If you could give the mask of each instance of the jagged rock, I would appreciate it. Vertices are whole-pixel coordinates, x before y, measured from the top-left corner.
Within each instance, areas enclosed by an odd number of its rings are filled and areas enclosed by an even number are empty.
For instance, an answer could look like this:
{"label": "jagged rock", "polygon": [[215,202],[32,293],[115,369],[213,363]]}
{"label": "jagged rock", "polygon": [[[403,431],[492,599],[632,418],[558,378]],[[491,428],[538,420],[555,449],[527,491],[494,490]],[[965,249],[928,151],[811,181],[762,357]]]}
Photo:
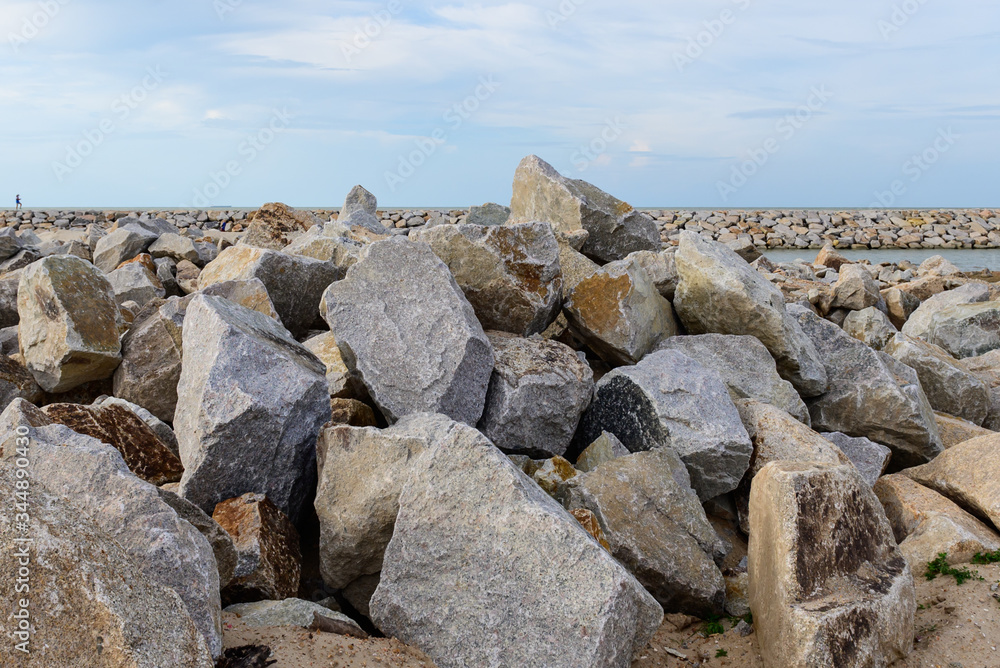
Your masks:
{"label": "jagged rock", "polygon": [[897,287],[901,290],[908,293],[919,300],[924,301],[937,294],[953,289],[966,283],[965,279],[949,278],[937,276],[926,276],[909,282],[899,284]]}
{"label": "jagged rock", "polygon": [[924,339],[928,336],[930,324],[937,313],[951,306],[985,302],[990,300],[990,294],[989,287],[982,283],[970,283],[960,287],[937,294],[930,297],[915,308],[900,328],[902,332],[910,336]]}
{"label": "jagged rock", "polygon": [[526,336],[544,331],[555,318],[561,306],[562,288],[558,244],[549,224],[536,222],[494,227],[467,225],[443,225],[411,232],[409,238],[414,241],[427,243],[447,266],[472,306],[484,329],[498,330]]}
{"label": "jagged rock", "polygon": [[388,231],[377,216],[377,201],[374,195],[359,185],[353,188],[347,196],[338,216],[337,222],[349,227],[359,227],[371,231],[378,235],[386,235]]}
{"label": "jagged rock", "polygon": [[372,408],[363,402],[353,399],[331,398],[331,418],[330,422],[334,425],[345,425],[358,427],[377,426],[376,416]]}
{"label": "jagged rock", "polygon": [[465,221],[469,225],[498,226],[505,224],[511,216],[511,208],[494,203],[487,203],[481,206],[472,206]]}
{"label": "jagged rock", "polygon": [[301,573],[301,557],[298,533],[291,521],[263,494],[249,493],[224,501],[215,506],[212,518],[231,536],[237,555],[237,561],[231,581],[221,592],[226,604],[268,599],[283,599],[293,597],[298,592]]}
{"label": "jagged rock", "polygon": [[990,410],[991,400],[989,389],[986,384],[967,370],[964,366],[939,347],[919,339],[902,334],[897,334],[885,345],[884,352],[910,367],[916,372],[930,405],[936,410],[960,417],[979,425],[984,422]]}
{"label": "jagged rock", "polygon": [[633,259],[646,271],[648,277],[661,295],[669,301],[673,300],[679,278],[676,266],[675,253],[672,249],[668,251],[657,252],[649,251],[637,251],[628,256]]}
{"label": "jagged rock", "polygon": [[581,251],[604,262],[608,262],[622,259],[632,252],[642,250],[658,251],[660,247],[659,235],[654,221],[625,203],[584,181],[567,179],[558,173],[551,165],[532,155],[525,158],[517,168],[514,179],[510,222],[542,221],[551,223],[557,230],[568,232],[583,229],[590,234]]}
{"label": "jagged rock", "polygon": [[198,284],[201,271],[197,265],[186,260],[181,260],[176,266],[175,280],[182,293],[188,295],[198,291]]}
{"label": "jagged rock", "polygon": [[935,418],[941,436],[943,447],[947,449],[973,438],[992,435],[995,431],[978,426],[966,420],[936,411]]}
{"label": "jagged rock", "polygon": [[753,262],[763,256],[757,249],[752,241],[744,237],[738,239],[725,244],[747,262]]}
{"label": "jagged rock", "polygon": [[[369,606],[372,620],[382,632],[422,649],[441,668],[487,665],[535,665],[553,668],[588,666],[628,666],[650,639],[662,620],[662,610],[648,592],[581,527],[580,523],[530,481],[503,454],[473,429],[454,423],[446,439],[417,459],[399,501],[400,511],[385,556],[381,579]],[[461,610],[461,615],[426,614],[428,610]]]}
{"label": "jagged rock", "polygon": [[877,283],[864,265],[850,264],[840,267],[838,280],[833,287],[834,298],[830,308],[843,308],[856,311],[875,306],[880,302],[881,297]]}
{"label": "jagged rock", "polygon": [[183,358],[174,423],[185,471],[178,493],[208,512],[219,502],[247,492],[263,493],[295,522],[308,495],[314,478],[316,436],[331,414],[324,365],[271,318],[218,297],[196,295],[187,308],[183,330]]}
{"label": "jagged rock", "polygon": [[0,356],[0,406],[7,407],[14,399],[21,398],[31,403],[37,403],[43,398],[43,392],[30,372],[20,363],[4,354]]}
{"label": "jagged rock", "polygon": [[0,328],[5,328],[18,325],[19,317],[17,310],[17,296],[20,277],[20,272],[15,272],[11,274],[6,274],[0,277]]}
{"label": "jagged rock", "polygon": [[280,322],[282,322],[272,302],[265,286],[261,280],[256,277],[244,280],[225,281],[208,285],[199,290],[202,294],[222,297],[247,308],[264,314]]}
{"label": "jagged rock", "polygon": [[929,275],[932,276],[960,276],[962,273],[960,269],[940,255],[935,255],[921,262],[918,269],[918,275],[923,276]]}
{"label": "jagged rock", "polygon": [[704,366],[717,371],[726,385],[733,400],[744,399],[754,399],[774,405],[808,426],[810,422],[808,410],[792,385],[778,374],[774,360],[760,341],[754,337],[716,334],[672,337],[663,341],[657,346],[657,350],[675,350],[683,353]]}
{"label": "jagged rock", "polygon": [[979,356],[996,349],[1000,349],[1000,302],[990,301],[979,303],[953,305],[939,310],[932,316],[925,335],[920,338],[939,346],[958,359]]}
{"label": "jagged rock", "polygon": [[324,332],[308,339],[303,342],[304,347],[311,352],[324,364],[331,398],[356,398],[365,396],[366,392],[364,385],[356,375],[351,372],[344,361],[335,336],[332,332]]}
{"label": "jagged rock", "polygon": [[287,598],[279,601],[271,600],[235,604],[227,607],[224,611],[238,616],[243,624],[252,628],[259,627],[298,626],[308,629],[313,623],[315,615],[338,621],[362,632],[361,628],[347,616],[316,603],[296,598]]}
{"label": "jagged rock", "polygon": [[5,260],[15,255],[23,249],[23,243],[13,228],[5,227],[0,232],[0,260]]}
{"label": "jagged rock", "polygon": [[635,259],[631,258],[606,265],[578,283],[569,295],[564,308],[571,327],[603,359],[613,364],[634,364],[644,357],[663,339],[676,335],[678,330],[671,304],[657,292],[645,271]]}
{"label": "jagged rock", "polygon": [[749,594],[754,625],[765,666],[884,666],[906,656],[912,650],[914,635],[913,622],[916,608],[913,579],[877,499],[852,467],[792,462],[773,462],[760,471],[755,479],[750,497]]}
{"label": "jagged rock", "polygon": [[719,374],[677,351],[667,350],[648,355],[638,365],[618,368],[604,376],[596,386],[594,400],[583,416],[575,440],[578,451],[590,444],[604,431],[612,433],[633,453],[668,446],[678,454],[690,473],[693,487],[703,501],[735,489],[747,470],[752,450],[751,442]]}
{"label": "jagged rock", "polygon": [[[34,475],[31,485],[31,545],[22,544],[30,560],[30,593],[41,592],[42,598],[32,598],[25,629],[14,616],[19,610],[14,585],[23,562],[18,559],[22,546],[15,541],[26,537],[14,522],[14,513],[0,513],[0,543],[6,547],[0,554],[0,576],[10,583],[9,594],[2,597],[5,614],[5,641],[0,648],[0,663],[6,665],[59,666],[189,666],[193,668],[213,668],[212,655],[178,595],[148,577],[129,553],[87,516],[82,516],[79,507],[52,492]],[[17,490],[14,465],[0,469],[0,496],[14,500]]]}
{"label": "jagged rock", "polygon": [[842,266],[852,264],[850,260],[836,251],[832,245],[827,244],[819,252],[813,264],[825,266],[839,272]]}
{"label": "jagged rock", "polygon": [[282,203],[269,203],[263,205],[259,210],[251,214],[247,230],[239,244],[263,249],[280,250],[293,241],[296,237],[315,225],[323,225],[321,221],[308,212],[296,210]]}
{"label": "jagged rock", "polygon": [[954,446],[941,454],[930,463],[903,471],[911,479],[947,497],[976,516],[991,522],[994,528],[1000,529],[1000,486],[996,485],[1000,473],[1000,433],[976,438]]}
{"label": "jagged rock", "polygon": [[238,245],[226,249],[213,261],[206,266],[198,278],[198,284],[201,289],[223,281],[258,279],[263,283],[282,324],[296,336],[304,334],[319,317],[319,306],[323,292],[335,279],[338,272],[336,267],[328,263],[306,257],[285,254],[274,250]]}
{"label": "jagged rock", "polygon": [[882,476],[891,459],[891,449],[864,437],[852,437],[839,432],[826,432],[821,435],[836,445],[851,461],[865,482],[871,486]]}
{"label": "jagged rock", "polygon": [[680,278],[674,300],[674,306],[681,321],[689,333],[750,334],[759,339],[775,358],[780,376],[792,383],[802,397],[818,396],[827,390],[826,371],[813,343],[802,331],[797,322],[787,313],[781,292],[725,245],[706,241],[694,232],[681,232],[676,259]]}
{"label": "jagged rock", "polygon": [[986,353],[982,355],[963,359],[962,363],[967,370],[985,383],[990,390],[990,408],[987,418],[983,423],[984,427],[993,431],[1000,431],[1000,350]]}
{"label": "jagged rock", "polygon": [[943,450],[931,407],[921,387],[916,372],[888,355],[874,350],[848,335],[835,325],[820,318],[804,307],[792,305],[789,310],[815,345],[825,365],[829,380],[828,393],[808,401],[813,426],[817,431],[842,432],[852,436],[863,436],[892,448],[894,466],[910,466],[931,460]]}
{"label": "jagged rock", "polygon": [[591,260],[568,244],[559,242],[560,264],[563,283],[563,295],[569,295],[583,280],[588,278],[600,269],[600,265]]}
{"label": "jagged rock", "polygon": [[169,257],[176,261],[187,260],[198,265],[200,259],[200,255],[191,238],[177,234],[163,234],[149,246],[149,253],[154,258],[160,258]]}
{"label": "jagged rock", "polygon": [[17,431],[28,431],[32,482],[56,491],[82,514],[92,520],[126,551],[145,580],[171,589],[179,595],[212,654],[217,656],[222,646],[218,571],[211,547],[205,538],[161,499],[155,487],[132,474],[116,449],[88,436],[82,435],[60,424],[49,424],[49,418],[34,406],[19,399],[11,403],[0,417],[0,433],[6,434],[0,448],[0,456],[10,468],[19,454],[16,447]]}
{"label": "jagged rock", "polygon": [[321,308],[349,368],[360,376],[374,402],[390,422],[410,413],[439,412],[470,425],[476,424],[482,415],[487,388],[494,364],[492,349],[472,308],[446,266],[426,244],[411,242],[401,236],[373,243],[364,259],[351,267],[343,280],[332,284],[324,295]]}
{"label": "jagged rock", "polygon": [[340,280],[348,268],[359,260],[366,246],[365,242],[354,238],[349,229],[336,223],[330,222],[321,229],[317,226],[299,237],[282,251],[288,254],[304,256],[324,261],[332,265],[336,268],[335,280]]}
{"label": "jagged rock", "polygon": [[670,448],[661,449],[624,456],[605,463],[588,473],[577,475],[568,481],[567,509],[585,508],[594,514],[608,543],[611,554],[630,571],[666,610],[702,616],[722,613],[725,600],[725,582],[714,560],[725,556],[725,546],[708,521],[696,495],[691,488],[687,469]]}
{"label": "jagged rock", "polygon": [[559,502],[564,504],[567,491],[566,483],[579,473],[569,461],[562,457],[557,456],[551,458],[535,462],[530,476],[538,486],[550,496]]}
{"label": "jagged rock", "polygon": [[976,553],[1000,550],[1000,536],[948,499],[900,474],[882,477],[873,489],[882,504],[902,553],[913,570],[920,572],[941,553],[946,553],[949,564],[968,563]]}
{"label": "jagged rock", "polygon": [[121,360],[119,337],[123,324],[111,285],[94,266],[76,256],[49,256],[22,270],[18,292],[19,346],[27,367],[41,387],[48,392],[63,392],[93,380],[109,378]]}
{"label": "jagged rock", "polygon": [[120,227],[103,237],[95,244],[93,252],[93,264],[104,273],[109,273],[117,268],[123,262],[129,260],[146,251],[159,235],[156,233],[137,226]]}
{"label": "jagged rock", "polygon": [[851,311],[845,318],[842,327],[847,334],[864,343],[875,350],[883,350],[888,342],[898,333],[897,329],[883,312],[874,307],[869,307],[862,310]]}
{"label": "jagged rock", "polygon": [[164,422],[173,422],[177,398],[177,384],[180,378],[182,357],[182,336],[184,317],[191,297],[182,299],[172,298],[155,310],[148,311],[137,319],[121,340],[122,361],[114,375],[114,395],[141,406]]}
{"label": "jagged rock", "polygon": [[140,307],[156,299],[161,299],[166,296],[166,292],[162,284],[153,272],[141,263],[130,263],[122,266],[107,274],[107,279],[114,291],[115,300],[120,304],[129,301],[137,303]]}
{"label": "jagged rock", "polygon": [[523,338],[502,332],[486,332],[494,351],[495,364],[487,393],[484,412],[477,426],[494,444],[508,452],[540,457],[564,454],[578,426],[580,417],[590,401],[593,393],[593,371],[571,349],[558,342]]}
{"label": "jagged rock", "polygon": [[129,216],[120,219],[113,225],[111,230],[125,228],[148,232],[158,236],[171,233],[178,233],[178,229],[166,220],[162,218],[151,218],[144,216],[138,218]]}
{"label": "jagged rock", "polygon": [[920,300],[916,297],[895,287],[880,291],[885,302],[888,316],[892,324],[898,329],[902,329],[908,319],[912,314],[921,304]]}
{"label": "jagged rock", "polygon": [[175,296],[181,296],[183,293],[177,283],[176,277],[177,263],[171,258],[164,257],[155,259],[154,264],[156,268],[156,276],[165,290],[168,297]]}
{"label": "jagged rock", "polygon": [[231,536],[211,517],[196,506],[163,487],[158,487],[157,491],[163,501],[177,512],[178,517],[188,522],[204,536],[210,543],[216,562],[219,574],[219,582],[220,588],[224,588],[231,580],[235,571],[238,559],[238,555]]}
{"label": "jagged rock", "polygon": [[605,431],[582,452],[577,459],[575,466],[580,472],[588,472],[592,471],[601,465],[614,459],[629,454],[629,450],[622,444],[614,434]]}
{"label": "jagged rock", "polygon": [[610,551],[610,545],[607,541],[596,517],[592,511],[584,508],[580,508],[569,511],[570,513],[591,536],[605,549]]}
{"label": "jagged rock", "polygon": [[154,485],[160,485],[170,482],[178,482],[183,472],[181,461],[139,417],[125,407],[116,405],[87,406],[63,403],[49,405],[42,409],[52,422],[67,426],[74,431],[115,447],[122,456],[130,471],[140,478]]}

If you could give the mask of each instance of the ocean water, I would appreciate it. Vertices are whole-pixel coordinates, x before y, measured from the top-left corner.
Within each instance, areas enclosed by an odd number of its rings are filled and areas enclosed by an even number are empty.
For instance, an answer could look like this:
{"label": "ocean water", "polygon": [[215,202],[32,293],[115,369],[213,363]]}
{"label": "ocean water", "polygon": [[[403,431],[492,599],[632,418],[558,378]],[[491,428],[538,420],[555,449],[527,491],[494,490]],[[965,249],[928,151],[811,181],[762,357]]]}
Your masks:
{"label": "ocean water", "polygon": [[[941,255],[963,271],[978,271],[986,269],[993,271],[1000,271],[1000,249],[877,249],[861,250],[839,249],[836,251],[851,260],[858,261],[864,259],[875,265],[885,262],[897,263],[904,260],[917,264],[935,255]],[[790,262],[798,259],[813,262],[820,250],[806,249],[772,249],[763,252],[773,262]]]}

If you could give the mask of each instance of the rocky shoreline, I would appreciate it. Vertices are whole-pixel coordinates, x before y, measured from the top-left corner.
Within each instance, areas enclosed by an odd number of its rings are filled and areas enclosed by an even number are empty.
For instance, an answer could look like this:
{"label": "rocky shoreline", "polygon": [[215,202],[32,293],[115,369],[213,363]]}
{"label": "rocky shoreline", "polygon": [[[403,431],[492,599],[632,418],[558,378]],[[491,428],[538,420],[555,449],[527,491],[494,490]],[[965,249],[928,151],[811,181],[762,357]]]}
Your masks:
{"label": "rocky shoreline", "polygon": [[[696,210],[642,209],[641,213],[655,219],[664,245],[678,245],[681,230],[689,230],[722,243],[745,239],[759,248],[819,249],[827,245],[844,249],[977,249],[1000,248],[1000,211],[988,209],[886,210]],[[88,210],[0,211],[0,226],[31,230],[84,228],[93,222],[107,227],[122,218],[161,218],[180,228],[217,229],[242,232],[255,209],[221,210],[177,210],[108,211]],[[468,209],[388,209],[376,211],[376,216],[387,228],[405,230],[440,224],[464,224],[481,214],[483,207]],[[336,219],[340,208],[308,210],[311,214],[323,220]],[[492,220],[502,219],[505,206],[486,205]]]}

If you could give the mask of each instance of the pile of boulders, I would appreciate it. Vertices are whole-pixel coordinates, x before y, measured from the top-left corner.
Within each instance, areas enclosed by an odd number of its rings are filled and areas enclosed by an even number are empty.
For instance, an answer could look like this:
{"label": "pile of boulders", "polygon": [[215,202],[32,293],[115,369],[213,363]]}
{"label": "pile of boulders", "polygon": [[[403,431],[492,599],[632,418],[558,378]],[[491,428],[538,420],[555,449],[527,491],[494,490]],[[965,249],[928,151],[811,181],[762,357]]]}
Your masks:
{"label": "pile of boulders", "polygon": [[[212,665],[222,652],[222,609],[259,625],[295,624],[347,633],[381,632],[416,646],[441,666],[628,667],[668,614],[752,616],[765,665],[882,666],[907,655],[913,645],[914,573],[941,551],[955,564],[1000,547],[1000,300],[993,287],[935,258],[912,270],[855,264],[826,247],[813,264],[774,265],[738,238],[728,245],[687,230],[665,251],[656,222],[618,199],[531,156],[516,169],[511,207],[480,207],[461,224],[386,227],[371,193],[357,186],[331,221],[274,202],[246,217],[244,230],[206,238],[164,219],[125,217],[88,227],[85,239],[40,244],[31,232],[0,231],[0,248],[11,251],[0,268],[0,384],[3,394],[0,488],[5,499],[22,499],[18,514],[0,513],[0,570],[7,581],[31,573],[31,617],[23,624],[5,599],[5,627],[22,630],[38,665]],[[27,542],[29,568],[7,547]],[[4,664],[20,656],[9,642],[0,651]]]}

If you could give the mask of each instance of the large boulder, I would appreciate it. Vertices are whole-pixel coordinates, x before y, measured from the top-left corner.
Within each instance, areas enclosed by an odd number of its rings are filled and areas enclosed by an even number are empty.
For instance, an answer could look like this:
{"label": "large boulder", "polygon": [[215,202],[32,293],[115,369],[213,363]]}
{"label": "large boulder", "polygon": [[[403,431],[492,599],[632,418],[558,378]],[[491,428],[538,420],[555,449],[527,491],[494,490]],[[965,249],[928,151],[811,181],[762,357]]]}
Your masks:
{"label": "large boulder", "polygon": [[830,441],[840,449],[854,465],[864,481],[872,487],[883,474],[891,459],[892,451],[887,447],[863,437],[852,437],[839,432],[827,432],[820,434],[826,439]]}
{"label": "large boulder", "polygon": [[656,350],[676,350],[694,359],[702,365],[718,372],[725,383],[733,400],[752,399],[768,403],[786,412],[808,426],[810,422],[808,410],[791,383],[782,379],[777,371],[774,359],[760,341],[754,337],[745,335],[704,334],[700,335],[671,337],[658,344]]}
{"label": "large boulder", "polygon": [[214,656],[221,652],[221,607],[219,595],[219,574],[212,549],[205,537],[160,499],[157,488],[133,475],[116,449],[93,438],[78,433],[60,424],[50,424],[46,415],[24,400],[14,400],[0,416],[0,433],[6,434],[0,446],[0,456],[6,467],[13,467],[17,458],[25,456],[21,437],[27,433],[32,480],[50,490],[55,490],[85,517],[93,521],[131,557],[136,569],[148,581],[173,590],[183,601],[191,618]]}
{"label": "large boulder", "polygon": [[930,405],[936,410],[968,420],[978,425],[982,424],[989,414],[991,403],[990,391],[986,384],[940,347],[917,338],[900,333],[891,338],[883,348],[884,352],[910,367],[916,372]]}
{"label": "large boulder", "polygon": [[559,262],[559,246],[549,224],[534,222],[507,226],[441,225],[411,232],[409,238],[414,241],[427,243],[447,266],[472,306],[484,329],[505,331],[524,336],[543,332],[557,315],[562,304],[562,281]]}
{"label": "large boulder", "polygon": [[[370,603],[371,620],[384,633],[422,649],[441,668],[476,666],[629,667],[659,626],[664,612],[649,593],[566,511],[543,492],[477,431],[454,422],[445,439],[412,463],[412,471],[400,497],[395,530],[386,550],[380,581]],[[444,611],[461,611],[457,614],[438,614]]]}
{"label": "large boulder", "polygon": [[985,302],[990,300],[990,293],[989,286],[984,283],[970,283],[932,296],[919,304],[906,319],[900,330],[907,335],[920,338],[926,338],[929,332],[930,324],[937,313],[951,306]]}
{"label": "large boulder", "polygon": [[672,247],[661,252],[645,251],[636,251],[629,256],[637,261],[643,268],[659,293],[666,299],[672,302],[675,295],[676,288],[679,278],[677,271],[675,255],[677,250]]}
{"label": "large boulder", "polygon": [[168,233],[161,236],[149,246],[148,251],[153,258],[170,258],[176,261],[187,260],[198,265],[200,261],[200,256],[193,240],[188,237],[177,234]]}
{"label": "large boulder", "polygon": [[750,439],[723,381],[719,374],[677,351],[665,350],[648,355],[637,365],[618,368],[604,376],[596,386],[594,400],[584,415],[575,438],[577,452],[588,446],[605,431],[613,434],[633,453],[667,446],[676,452],[689,470],[693,487],[703,501],[735,489],[748,468],[752,450]]}
{"label": "large boulder", "polygon": [[183,358],[174,423],[185,471],[177,493],[210,513],[218,502],[249,492],[264,494],[295,522],[315,480],[315,441],[320,429],[331,415],[324,365],[271,318],[218,297],[197,295],[188,306],[183,329]]}
{"label": "large boulder", "polygon": [[[178,595],[147,576],[137,560],[91,519],[81,513],[79,507],[52,492],[34,475],[31,484],[31,532],[27,536],[14,521],[14,513],[0,512],[0,576],[10,584],[0,599],[4,612],[5,639],[0,648],[0,663],[9,666],[186,666],[193,668],[213,668],[212,655]],[[0,470],[0,496],[13,500],[18,490],[15,472],[22,470],[10,465]],[[30,593],[14,586],[24,568],[24,555],[30,559]],[[31,616],[22,620],[13,617],[23,610]],[[30,607],[20,608],[20,600],[30,602]]]}
{"label": "large boulder", "polygon": [[109,378],[121,360],[119,336],[124,326],[111,284],[94,266],[75,256],[61,255],[47,257],[22,270],[18,291],[19,345],[27,367],[44,390],[55,393],[69,390],[90,381]]}
{"label": "large boulder", "polygon": [[279,250],[285,247],[297,237],[315,225],[323,223],[310,213],[297,210],[282,203],[267,203],[251,215],[246,233],[240,240],[240,244],[264,249]]}
{"label": "large boulder", "polygon": [[209,541],[218,567],[220,587],[225,588],[232,578],[237,564],[238,557],[232,537],[213,518],[196,506],[163,487],[158,487],[157,491],[163,501],[177,512],[180,518],[187,521]]}
{"label": "large boulder", "polygon": [[5,355],[0,355],[0,406],[5,407],[11,403],[14,399],[21,398],[31,403],[37,403],[43,398],[43,392],[30,372],[17,361]]}
{"label": "large boulder", "polygon": [[137,303],[140,307],[154,300],[165,298],[166,292],[161,281],[145,265],[138,263],[127,263],[107,274],[107,279],[113,289],[116,301],[119,305],[129,301]]}
{"label": "large boulder", "polygon": [[901,329],[912,315],[921,305],[921,301],[916,297],[896,287],[892,287],[881,291],[881,294],[886,305],[886,310],[890,321],[896,329]]}
{"label": "large boulder", "polygon": [[205,286],[199,291],[203,294],[222,297],[248,308],[262,313],[280,322],[282,322],[271,300],[266,287],[260,279],[256,277],[244,280],[236,280],[213,283]]}
{"label": "large boulder", "polygon": [[679,612],[705,617],[712,614],[722,614],[725,600],[725,583],[715,560],[722,560],[727,548],[706,518],[705,512],[690,485],[688,472],[675,453],[668,447],[627,455],[602,464],[591,472],[574,476],[568,483],[567,509],[590,509],[598,523],[612,555],[630,571],[668,612]]}
{"label": "large boulder", "polygon": [[582,229],[590,234],[582,249],[583,253],[604,262],[619,260],[636,250],[660,250],[659,234],[654,221],[623,202],[585,181],[568,179],[559,174],[553,167],[533,154],[523,159],[515,172],[510,222],[542,221],[551,223],[558,231],[571,232]]}
{"label": "large boulder", "polygon": [[470,208],[466,219],[466,223],[472,225],[495,226],[503,225],[509,220],[511,212],[510,208],[496,203],[489,202],[479,206],[474,206]]}
{"label": "large boulder", "polygon": [[377,216],[377,199],[373,194],[358,184],[348,194],[336,220],[346,227],[359,227],[371,231],[378,235],[388,234],[388,231]]}
{"label": "large boulder", "polygon": [[158,237],[158,233],[136,226],[125,226],[117,229],[102,237],[97,242],[93,252],[93,264],[104,273],[109,273],[118,267],[121,263],[132,259],[141,253],[145,252]]}
{"label": "large boulder", "polygon": [[624,260],[607,264],[579,282],[568,295],[565,310],[571,328],[603,359],[612,364],[634,364],[644,357],[662,340],[679,333],[671,304],[656,289],[645,271],[633,257]]}
{"label": "large boulder", "polygon": [[351,267],[343,280],[332,284],[323,296],[322,310],[350,371],[358,373],[370,396],[390,422],[410,413],[437,412],[474,426],[482,415],[488,383],[494,364],[492,349],[472,308],[448,269],[426,244],[412,242],[400,236],[372,243],[364,259]]}
{"label": "large boulder", "polygon": [[846,333],[876,350],[883,350],[887,343],[898,333],[897,329],[883,312],[874,307],[869,307],[862,310],[851,311],[843,321],[842,327]]}
{"label": "large boulder", "polygon": [[986,384],[990,392],[990,408],[986,420],[982,423],[985,428],[995,431],[1000,431],[1000,350],[996,350],[978,356],[966,358],[960,361],[966,369]]}
{"label": "large boulder", "polygon": [[987,436],[997,432],[990,429],[986,429],[961,418],[956,417],[936,411],[935,416],[944,449],[950,448],[960,443],[982,436]]}
{"label": "large boulder", "polygon": [[936,312],[931,318],[925,334],[919,338],[939,346],[958,359],[978,356],[1000,348],[1000,302],[990,301],[981,303],[961,304],[946,307]]}
{"label": "large boulder", "polygon": [[824,666],[851,667],[886,666],[906,656],[912,650],[914,635],[913,623],[916,607],[913,578],[876,496],[851,466],[775,461],[760,471],[754,481],[750,497],[749,598],[762,659],[767,666]]}
{"label": "large boulder", "polygon": [[842,308],[857,311],[867,308],[876,306],[881,300],[878,284],[864,265],[856,264],[847,264],[839,267],[839,277],[833,288],[833,299],[830,308]]}
{"label": "large boulder", "polygon": [[775,358],[780,376],[792,383],[802,397],[815,397],[827,390],[826,370],[813,342],[804,334],[796,321],[787,313],[781,292],[734,252],[723,244],[706,241],[694,232],[681,232],[676,259],[679,278],[674,300],[676,312],[689,333],[748,334],[757,337]]}
{"label": "large boulder", "polygon": [[593,392],[593,373],[588,364],[580,359],[573,350],[558,342],[523,338],[502,332],[486,332],[494,351],[495,363],[486,398],[485,410],[477,426],[493,443],[507,452],[538,457],[547,457],[564,454],[576,431],[580,417],[590,402]]}
{"label": "large boulder", "polygon": [[311,258],[287,254],[274,250],[242,245],[237,245],[224,249],[218,257],[207,265],[198,277],[198,287],[202,289],[225,281],[258,279],[264,284],[273,306],[285,327],[296,336],[304,334],[319,318],[319,307],[323,292],[337,277],[338,269],[332,264]]}
{"label": "large boulder", "polygon": [[829,380],[829,391],[808,402],[813,426],[817,431],[842,432],[852,436],[863,436],[893,449],[893,463],[901,468],[930,461],[943,450],[932,409],[922,389],[915,370],[881,352],[875,351],[804,307],[793,305],[788,308],[812,340],[824,363]]}

